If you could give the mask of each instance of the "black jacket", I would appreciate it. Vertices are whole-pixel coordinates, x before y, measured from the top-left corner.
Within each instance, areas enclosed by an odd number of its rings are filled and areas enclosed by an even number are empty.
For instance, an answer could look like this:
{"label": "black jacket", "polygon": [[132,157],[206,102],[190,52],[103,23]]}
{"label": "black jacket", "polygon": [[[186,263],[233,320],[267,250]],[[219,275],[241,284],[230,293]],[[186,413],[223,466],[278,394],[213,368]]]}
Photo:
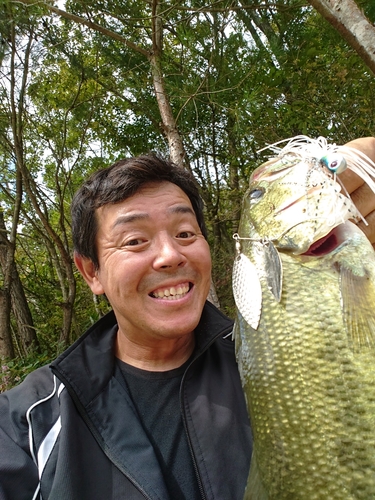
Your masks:
{"label": "black jacket", "polygon": [[[99,321],[53,363],[30,374],[23,383],[0,396],[0,500],[15,500],[47,499],[54,500],[145,500],[179,500],[169,498],[155,454],[138,420],[131,399],[114,373],[117,368],[113,349],[117,326],[114,314],[110,313]],[[243,394],[235,360],[233,341],[222,338],[231,331],[233,323],[208,302],[196,331],[197,352],[184,374],[180,390],[182,413],[203,498],[209,500],[242,500],[251,456],[251,434]]]}

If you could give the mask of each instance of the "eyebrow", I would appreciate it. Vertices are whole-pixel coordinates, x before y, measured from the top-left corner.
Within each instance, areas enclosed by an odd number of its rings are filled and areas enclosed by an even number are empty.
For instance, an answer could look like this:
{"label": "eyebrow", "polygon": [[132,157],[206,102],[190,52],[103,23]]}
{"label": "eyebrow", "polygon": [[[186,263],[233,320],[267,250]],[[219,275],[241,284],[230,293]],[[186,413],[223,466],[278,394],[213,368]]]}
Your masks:
{"label": "eyebrow", "polygon": [[177,205],[179,206],[172,207],[167,211],[170,213],[177,213],[186,214],[184,213],[192,214],[195,218],[196,216],[196,215],[193,209],[190,207],[186,205]]}
{"label": "eyebrow", "polygon": [[[150,215],[147,213],[136,213],[134,214],[122,215],[117,218],[112,227],[112,229],[120,225],[127,224],[150,218]],[[169,208],[167,212],[173,214],[190,214],[196,217],[194,210],[190,207],[186,205],[180,205]]]}
{"label": "eyebrow", "polygon": [[144,220],[148,218],[149,218],[149,214],[145,213],[138,213],[136,214],[122,215],[118,217],[112,226],[112,229],[120,225],[126,224],[138,221],[139,220]]}

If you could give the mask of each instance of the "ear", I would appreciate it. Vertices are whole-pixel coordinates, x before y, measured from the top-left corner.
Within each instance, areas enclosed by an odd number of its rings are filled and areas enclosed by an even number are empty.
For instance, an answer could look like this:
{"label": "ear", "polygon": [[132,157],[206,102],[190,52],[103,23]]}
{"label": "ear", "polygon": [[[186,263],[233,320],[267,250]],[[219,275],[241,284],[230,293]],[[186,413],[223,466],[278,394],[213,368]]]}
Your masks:
{"label": "ear", "polygon": [[101,284],[98,277],[98,270],[95,266],[91,259],[82,256],[77,253],[74,253],[74,260],[77,267],[86,282],[92,291],[96,295],[101,295],[105,293]]}

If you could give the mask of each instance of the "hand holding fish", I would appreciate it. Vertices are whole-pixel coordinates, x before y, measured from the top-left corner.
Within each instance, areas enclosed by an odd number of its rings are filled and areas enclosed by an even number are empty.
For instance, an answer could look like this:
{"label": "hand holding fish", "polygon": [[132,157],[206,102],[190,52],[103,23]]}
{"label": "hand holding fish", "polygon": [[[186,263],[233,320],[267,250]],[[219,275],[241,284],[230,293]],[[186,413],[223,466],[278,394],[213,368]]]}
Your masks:
{"label": "hand holding fish", "polygon": [[[367,236],[375,248],[375,194],[363,180],[363,179],[347,168],[340,176],[341,181],[342,181],[356,206],[368,223],[367,227],[362,220],[357,224],[360,228]],[[367,137],[354,140],[345,145],[359,150],[375,162],[375,137]]]}

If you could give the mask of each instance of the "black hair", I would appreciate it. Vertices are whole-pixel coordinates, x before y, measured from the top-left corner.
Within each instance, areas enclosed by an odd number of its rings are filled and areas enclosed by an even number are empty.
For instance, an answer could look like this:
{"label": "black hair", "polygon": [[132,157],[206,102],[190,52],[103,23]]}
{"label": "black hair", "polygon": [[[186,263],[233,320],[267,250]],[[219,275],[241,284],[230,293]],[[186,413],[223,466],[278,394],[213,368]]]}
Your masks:
{"label": "black hair", "polygon": [[96,213],[98,208],[107,204],[114,204],[119,203],[135,194],[146,184],[153,182],[158,183],[167,181],[177,185],[188,196],[196,216],[198,224],[205,238],[207,237],[203,214],[203,204],[195,177],[187,170],[153,153],[132,158],[120,160],[108,167],[96,172],[88,178],[74,195],[71,208],[72,218],[72,235],[75,252],[91,260],[97,269],[99,266],[96,239],[98,228]]}

